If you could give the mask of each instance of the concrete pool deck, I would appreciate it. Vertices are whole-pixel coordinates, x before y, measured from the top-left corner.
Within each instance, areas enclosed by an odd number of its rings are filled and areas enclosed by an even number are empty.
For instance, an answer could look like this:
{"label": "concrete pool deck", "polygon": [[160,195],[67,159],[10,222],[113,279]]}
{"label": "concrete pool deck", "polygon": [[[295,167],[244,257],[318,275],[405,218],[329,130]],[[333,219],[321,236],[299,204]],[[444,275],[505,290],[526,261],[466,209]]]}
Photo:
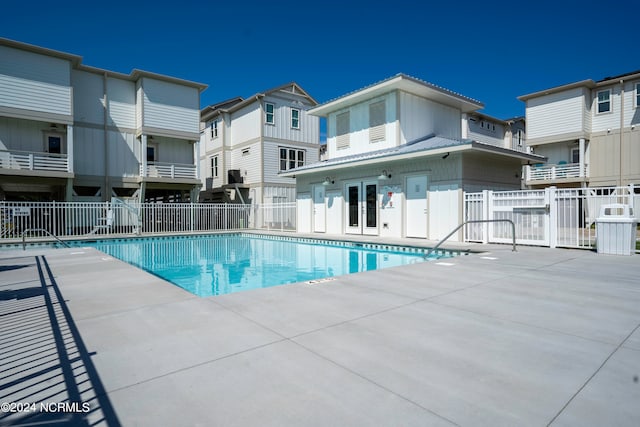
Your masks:
{"label": "concrete pool deck", "polygon": [[[519,246],[515,254],[508,245],[471,245],[485,253],[346,276],[313,285],[302,283],[207,298],[197,297],[154,276],[93,249],[41,249],[0,252],[0,402],[17,402],[48,403],[17,413],[0,412],[0,425],[41,422],[65,422],[78,425],[171,426],[175,425],[274,426],[378,425],[543,426],[640,426],[640,256],[605,256],[586,251]],[[79,402],[77,407],[56,407],[56,402]]]}

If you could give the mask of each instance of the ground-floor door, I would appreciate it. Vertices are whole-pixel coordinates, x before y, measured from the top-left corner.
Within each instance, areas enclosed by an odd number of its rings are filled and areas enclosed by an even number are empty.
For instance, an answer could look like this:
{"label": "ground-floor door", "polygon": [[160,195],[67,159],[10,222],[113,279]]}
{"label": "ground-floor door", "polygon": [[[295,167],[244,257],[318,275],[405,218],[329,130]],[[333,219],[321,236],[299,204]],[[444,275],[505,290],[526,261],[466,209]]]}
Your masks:
{"label": "ground-floor door", "polygon": [[406,236],[408,237],[427,238],[428,228],[427,195],[427,176],[412,176],[407,178],[406,183],[406,208],[405,212]]}
{"label": "ground-floor door", "polygon": [[325,193],[325,187],[322,185],[315,185],[313,192],[313,232],[326,232],[326,216]]}
{"label": "ground-floor door", "polygon": [[357,234],[378,235],[378,185],[376,181],[361,181],[347,184],[345,189],[346,199],[346,221],[345,232],[351,234]]}

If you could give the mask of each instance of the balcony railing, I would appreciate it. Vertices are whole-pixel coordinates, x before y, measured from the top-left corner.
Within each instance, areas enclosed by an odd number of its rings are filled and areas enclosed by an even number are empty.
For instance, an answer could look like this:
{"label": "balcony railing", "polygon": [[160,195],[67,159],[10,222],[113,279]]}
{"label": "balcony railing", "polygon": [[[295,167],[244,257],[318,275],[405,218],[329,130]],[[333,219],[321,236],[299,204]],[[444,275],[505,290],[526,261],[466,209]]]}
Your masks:
{"label": "balcony railing", "polygon": [[185,179],[197,179],[196,165],[149,162],[146,171],[141,163],[140,166],[140,177]]}
{"label": "balcony railing", "polygon": [[66,154],[59,154],[23,151],[16,151],[0,150],[0,169],[5,169],[29,171],[62,172],[70,172],[68,157]]}
{"label": "balcony railing", "polygon": [[529,181],[567,179],[575,179],[583,177],[588,177],[588,166],[584,165],[584,169],[581,174],[580,163],[573,163],[571,164],[559,164],[540,166],[526,166],[526,180]]}

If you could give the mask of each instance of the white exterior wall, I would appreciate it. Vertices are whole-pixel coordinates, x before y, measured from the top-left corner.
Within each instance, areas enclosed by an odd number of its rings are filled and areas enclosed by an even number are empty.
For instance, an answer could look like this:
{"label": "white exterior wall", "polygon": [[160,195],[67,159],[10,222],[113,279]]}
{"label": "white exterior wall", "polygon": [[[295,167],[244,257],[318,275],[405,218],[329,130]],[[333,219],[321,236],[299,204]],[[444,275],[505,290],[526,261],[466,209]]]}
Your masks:
{"label": "white exterior wall", "polygon": [[[301,105],[293,103],[297,101],[301,102],[306,100],[306,98],[292,96],[288,99],[272,96],[267,96],[262,101],[274,104],[275,125],[264,124],[264,138],[273,138],[300,142],[319,143],[319,117],[308,115],[306,110],[312,106],[308,103]],[[296,109],[300,110],[299,123],[299,129],[295,129],[291,128],[291,109]]]}
{"label": "white exterior wall", "polygon": [[305,164],[317,163],[319,159],[319,146],[312,147],[308,145],[283,142],[264,141],[263,146],[264,151],[263,156],[264,161],[263,165],[264,169],[264,182],[295,185],[295,178],[292,178],[277,176],[280,171],[280,164],[279,149],[282,148],[301,150],[305,150]]}
{"label": "white exterior wall", "polygon": [[0,108],[11,110],[3,112],[14,117],[36,120],[40,118],[46,120],[47,114],[67,116],[68,124],[72,123],[72,106],[71,65],[69,61],[61,59],[24,51],[4,46],[0,46],[0,101]]}
{"label": "white exterior wall", "polygon": [[[480,118],[475,122],[468,120],[469,126],[468,138],[480,142],[501,147],[511,148],[510,141],[505,141],[505,130],[503,125],[485,120],[485,128],[480,127]],[[486,125],[495,126],[495,131],[492,127],[487,130]]]}
{"label": "white exterior wall", "polygon": [[103,76],[93,73],[75,70],[72,73],[72,77],[74,89],[74,119],[76,126],[81,123],[99,125],[104,125],[104,97]]}
{"label": "white exterior wall", "polygon": [[404,92],[400,92],[400,105],[401,139],[399,144],[404,144],[433,133],[440,136],[457,139],[461,138],[461,123],[462,119],[460,110],[420,97]]}
{"label": "white exterior wall", "polygon": [[[396,122],[396,93],[392,92],[387,94],[350,107],[350,143],[348,148],[337,149],[336,142],[336,116],[348,110],[343,110],[329,114],[327,118],[327,159],[359,154],[394,147],[399,145],[396,136],[397,123]],[[385,99],[386,120],[385,129],[385,140],[371,143],[369,139],[369,105]]]}
{"label": "white exterior wall", "polygon": [[571,133],[589,132],[588,124],[585,119],[585,114],[588,103],[584,100],[589,96],[587,90],[583,88],[576,88],[561,92],[547,95],[527,100],[526,107],[527,138],[529,140]]}
{"label": "white exterior wall", "polygon": [[[123,177],[135,177],[139,175],[140,144],[134,133],[129,132],[127,133],[116,131],[108,131],[107,137],[108,141],[107,151],[109,158],[108,164],[110,176]],[[92,153],[99,159],[105,157],[99,153]],[[103,142],[99,145],[103,148]],[[88,156],[92,156],[91,151]]]}
{"label": "white exterior wall", "polygon": [[[591,108],[592,114],[592,123],[591,132],[598,132],[607,131],[607,129],[620,129],[620,123],[621,101],[620,84],[615,84],[617,85],[606,87],[600,87],[592,90],[592,104]],[[610,100],[610,111],[605,113],[597,113],[597,93],[606,89],[611,89]]]}
{"label": "white exterior wall", "polygon": [[142,126],[181,132],[199,133],[199,119],[200,115],[199,104],[199,92],[197,88],[188,87],[149,78],[144,76],[142,80],[143,96],[143,109]]}
{"label": "white exterior wall", "polygon": [[76,125],[74,128],[74,173],[81,175],[94,175],[105,176],[105,165],[104,158],[105,154],[104,141],[105,141],[104,130],[99,128],[80,126]]}
{"label": "white exterior wall", "polygon": [[[230,152],[230,161],[227,166],[226,170],[233,169],[239,169],[244,180],[244,184],[261,183],[262,155],[259,142],[254,143],[245,145],[241,147],[237,147]],[[249,153],[243,156],[242,151],[248,149]]]}
{"label": "white exterior wall", "polygon": [[193,152],[193,145],[185,140],[172,138],[156,137],[153,141],[148,142],[148,146],[150,142],[157,146],[156,153],[156,162],[165,163],[187,164],[194,165]]}
{"label": "white exterior wall", "polygon": [[636,94],[635,87],[637,83],[640,83],[640,81],[635,81],[631,82],[625,82],[624,87],[624,126],[629,128],[632,124],[637,126],[640,122],[640,104],[636,109]]}
{"label": "white exterior wall", "polygon": [[50,124],[47,122],[41,122],[3,117],[0,116],[0,150],[13,150],[22,151],[45,152],[45,133],[48,129]]}
{"label": "white exterior wall", "polygon": [[261,121],[259,103],[255,102],[233,113],[232,112],[230,124],[231,128],[231,133],[229,141],[232,147],[247,141],[261,137],[261,132],[260,127]]}
{"label": "white exterior wall", "polygon": [[136,129],[136,100],[135,83],[133,82],[120,79],[108,78],[107,83],[108,115],[108,125],[128,129]]}

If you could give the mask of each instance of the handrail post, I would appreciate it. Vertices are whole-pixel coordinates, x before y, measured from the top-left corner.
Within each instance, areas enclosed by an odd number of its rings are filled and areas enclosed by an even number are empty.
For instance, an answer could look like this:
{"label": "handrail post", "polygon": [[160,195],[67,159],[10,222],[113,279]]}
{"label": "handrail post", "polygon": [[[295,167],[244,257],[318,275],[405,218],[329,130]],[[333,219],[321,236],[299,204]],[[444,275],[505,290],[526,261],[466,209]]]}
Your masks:
{"label": "handrail post", "polygon": [[426,253],[425,258],[435,251],[450,237],[454,234],[461,228],[466,225],[472,223],[502,222],[508,222],[511,224],[512,232],[512,243],[513,247],[512,251],[516,253],[516,241],[515,224],[512,220],[508,219],[490,219],[486,220],[472,220],[466,221],[460,224],[452,231],[446,236],[442,239],[432,248]]}

